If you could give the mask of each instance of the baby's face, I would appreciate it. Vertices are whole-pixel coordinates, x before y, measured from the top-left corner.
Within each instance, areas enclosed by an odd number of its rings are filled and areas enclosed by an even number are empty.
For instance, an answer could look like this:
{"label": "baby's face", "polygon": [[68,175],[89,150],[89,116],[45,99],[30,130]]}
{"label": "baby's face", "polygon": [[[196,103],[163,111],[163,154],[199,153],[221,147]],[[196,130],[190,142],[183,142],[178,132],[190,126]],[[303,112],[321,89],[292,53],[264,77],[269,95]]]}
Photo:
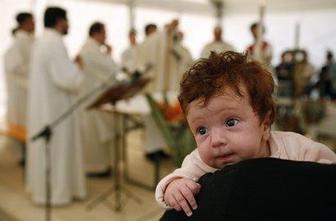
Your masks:
{"label": "baby's face", "polygon": [[268,117],[261,123],[258,116],[253,110],[249,102],[249,98],[246,90],[242,87],[243,97],[239,97],[232,89],[227,89],[220,95],[211,98],[206,106],[202,106],[203,103],[198,100],[193,101],[189,105],[187,116],[187,120],[195,138],[200,156],[205,163],[214,168],[222,168],[226,165],[235,163],[245,159],[263,157],[269,156],[268,137],[269,139],[270,127]]}

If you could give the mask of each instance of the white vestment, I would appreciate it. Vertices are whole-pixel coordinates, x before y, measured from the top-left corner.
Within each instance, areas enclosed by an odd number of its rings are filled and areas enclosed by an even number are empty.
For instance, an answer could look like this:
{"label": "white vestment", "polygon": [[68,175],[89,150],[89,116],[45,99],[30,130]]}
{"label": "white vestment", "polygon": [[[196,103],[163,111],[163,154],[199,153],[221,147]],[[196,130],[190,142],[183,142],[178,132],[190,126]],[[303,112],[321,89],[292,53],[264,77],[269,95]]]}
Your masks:
{"label": "white vestment", "polygon": [[[105,170],[111,165],[112,152],[114,135],[114,124],[112,114],[96,110],[87,110],[87,107],[94,102],[94,100],[102,93],[98,93],[90,99],[84,104],[80,114],[81,134],[81,140],[84,151],[86,172],[97,172]],[[97,41],[91,38],[89,38],[81,48],[80,55],[83,61],[84,79],[81,88],[80,97],[88,93],[100,85],[108,80],[108,85],[111,85],[115,80],[115,76],[118,71],[117,65],[110,56],[104,53],[100,50],[101,48]]]}
{"label": "white vestment", "polygon": [[170,76],[169,81],[170,79],[169,86],[169,90],[178,92],[180,88],[180,82],[185,71],[192,65],[193,61],[190,51],[184,46],[180,42],[176,42],[173,46],[173,50],[171,50],[170,59],[171,61],[170,66],[171,66],[169,74]]}
{"label": "white vestment", "polygon": [[132,72],[136,71],[136,65],[138,53],[138,46],[136,45],[131,45],[126,49],[124,50],[121,56],[121,65],[122,67],[127,69],[128,73],[134,73]]}
{"label": "white vestment", "polygon": [[140,44],[138,49],[137,64],[137,69],[141,71],[142,70],[146,70],[146,68],[150,67],[146,74],[148,76],[153,79],[149,85],[148,91],[152,93],[156,92],[169,91],[174,91],[178,90],[179,86],[179,82],[182,74],[192,63],[192,59],[190,54],[187,49],[178,43],[173,41],[173,37],[174,33],[168,33],[166,29],[160,32],[154,33],[149,36]]}
{"label": "white vestment", "polygon": [[[30,90],[28,116],[28,133],[29,137],[33,136],[46,125],[51,123],[66,111],[71,106],[74,96],[78,90],[83,76],[78,67],[70,60],[68,55],[60,33],[53,29],[47,28],[42,35],[36,42],[33,49],[29,86]],[[52,130],[52,136],[49,144],[51,164],[51,201],[52,205],[64,205],[70,203],[74,198],[83,199],[86,195],[85,179],[83,167],[82,150],[79,144],[79,128],[76,119],[76,115],[72,114],[65,119]],[[33,202],[39,204],[45,203],[46,194],[45,181],[45,170],[46,166],[45,149],[45,143],[43,139],[36,140],[38,141],[28,143],[27,156],[27,189],[31,192]]]}
{"label": "white vestment", "polygon": [[145,128],[145,132],[144,141],[143,145],[145,153],[152,153],[161,150],[168,150],[168,148],[161,132],[159,128],[151,115],[146,115],[143,117]]}
{"label": "white vestment", "polygon": [[[151,68],[147,75],[152,78],[152,81],[148,91],[152,93],[160,93],[165,90],[177,92],[179,89],[179,85],[182,75],[193,62],[190,52],[178,42],[173,41],[173,33],[169,34],[166,30],[152,34],[139,45],[138,66],[136,67],[143,67],[150,66]],[[144,118],[146,130],[145,133],[144,150],[148,153],[164,149],[166,145],[161,133],[157,128],[151,116],[147,116]]]}
{"label": "white vestment", "polygon": [[136,69],[141,72],[146,76],[151,78],[151,81],[146,88],[148,92],[161,91],[158,75],[159,77],[159,69],[162,65],[161,62],[163,55],[163,48],[161,47],[162,43],[161,37],[162,33],[154,33],[145,38],[143,42],[138,46],[138,54],[136,62]]}
{"label": "white vestment", "polygon": [[7,120],[9,124],[14,125],[20,126],[24,128],[26,127],[27,104],[28,90],[27,85],[28,79],[28,75],[30,63],[31,51],[34,40],[33,35],[25,31],[18,30],[15,35],[12,45],[10,47],[6,52],[4,58],[4,63],[6,75],[7,83]]}
{"label": "white vestment", "polygon": [[224,41],[214,41],[207,44],[206,44],[202,50],[201,54],[201,58],[206,58],[210,55],[211,51],[218,53],[229,51],[235,51],[234,47],[230,44]]}
{"label": "white vestment", "polygon": [[261,44],[258,40],[257,42],[255,42],[249,46],[246,49],[248,56],[254,60],[266,65],[266,66],[271,73],[276,87],[275,86],[275,90],[277,90],[278,83],[278,79],[275,73],[274,67],[273,67],[271,63],[272,57],[272,47],[267,41],[263,41]]}

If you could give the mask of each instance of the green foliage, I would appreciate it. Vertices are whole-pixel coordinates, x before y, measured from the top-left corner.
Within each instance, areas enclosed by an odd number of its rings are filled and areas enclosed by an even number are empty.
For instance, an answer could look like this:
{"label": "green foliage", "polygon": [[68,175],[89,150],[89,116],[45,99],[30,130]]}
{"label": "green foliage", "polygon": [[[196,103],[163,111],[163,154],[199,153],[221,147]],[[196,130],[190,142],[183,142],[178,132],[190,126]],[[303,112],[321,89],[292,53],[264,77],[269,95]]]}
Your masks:
{"label": "green foliage", "polygon": [[166,143],[169,147],[171,151],[175,165],[178,167],[180,167],[185,156],[191,152],[196,146],[193,136],[189,128],[187,122],[183,121],[177,123],[173,123],[166,120],[163,115],[157,103],[150,94],[144,94],[147,100],[151,110],[151,114],[163,137]]}
{"label": "green foliage", "polygon": [[308,101],[304,101],[302,105],[302,111],[303,117],[306,123],[309,124],[316,124],[320,122],[326,115],[326,107],[325,103],[321,100],[306,100]]}

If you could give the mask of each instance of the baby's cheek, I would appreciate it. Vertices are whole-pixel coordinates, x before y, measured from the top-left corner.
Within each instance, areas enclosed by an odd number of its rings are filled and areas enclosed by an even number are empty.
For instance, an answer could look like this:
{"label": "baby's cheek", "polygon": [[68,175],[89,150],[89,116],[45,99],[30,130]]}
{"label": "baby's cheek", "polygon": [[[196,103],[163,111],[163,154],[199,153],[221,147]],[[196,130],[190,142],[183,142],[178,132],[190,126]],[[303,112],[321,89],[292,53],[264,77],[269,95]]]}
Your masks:
{"label": "baby's cheek", "polygon": [[210,151],[203,147],[204,146],[199,146],[198,149],[200,156],[203,162],[209,165],[213,164],[213,157],[211,155]]}
{"label": "baby's cheek", "polygon": [[195,141],[199,144],[203,143],[206,139],[207,136],[203,135],[204,136],[197,134],[199,135],[194,135],[194,137]]}
{"label": "baby's cheek", "polygon": [[196,142],[197,147],[203,150],[204,149],[209,148],[209,145],[206,137],[202,136],[194,136],[194,138]]}

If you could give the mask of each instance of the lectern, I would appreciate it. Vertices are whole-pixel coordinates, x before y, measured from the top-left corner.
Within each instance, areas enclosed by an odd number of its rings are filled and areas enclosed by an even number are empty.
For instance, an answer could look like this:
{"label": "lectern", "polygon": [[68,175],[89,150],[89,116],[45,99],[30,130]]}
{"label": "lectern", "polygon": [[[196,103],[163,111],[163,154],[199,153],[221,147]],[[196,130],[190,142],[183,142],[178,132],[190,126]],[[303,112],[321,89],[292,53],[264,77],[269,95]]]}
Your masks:
{"label": "lectern", "polygon": [[[110,203],[109,206],[112,205],[112,209],[118,212],[122,210],[122,193],[140,203],[142,201],[124,187],[122,187],[124,162],[125,156],[123,156],[125,153],[124,149],[123,132],[125,127],[124,122],[125,122],[124,115],[120,113],[116,110],[116,103],[121,100],[129,99],[137,94],[147,85],[150,80],[149,78],[141,78],[133,78],[132,80],[123,82],[117,85],[111,87],[104,91],[92,104],[88,106],[88,110],[95,108],[97,109],[106,104],[112,104],[113,109],[112,111],[114,119],[114,123],[115,131],[114,135],[115,147],[115,158],[113,164],[113,168],[114,184],[108,189],[93,200],[87,205],[87,209],[91,210],[94,206],[101,202]],[[115,193],[114,202],[107,201],[107,199],[111,193]]]}

